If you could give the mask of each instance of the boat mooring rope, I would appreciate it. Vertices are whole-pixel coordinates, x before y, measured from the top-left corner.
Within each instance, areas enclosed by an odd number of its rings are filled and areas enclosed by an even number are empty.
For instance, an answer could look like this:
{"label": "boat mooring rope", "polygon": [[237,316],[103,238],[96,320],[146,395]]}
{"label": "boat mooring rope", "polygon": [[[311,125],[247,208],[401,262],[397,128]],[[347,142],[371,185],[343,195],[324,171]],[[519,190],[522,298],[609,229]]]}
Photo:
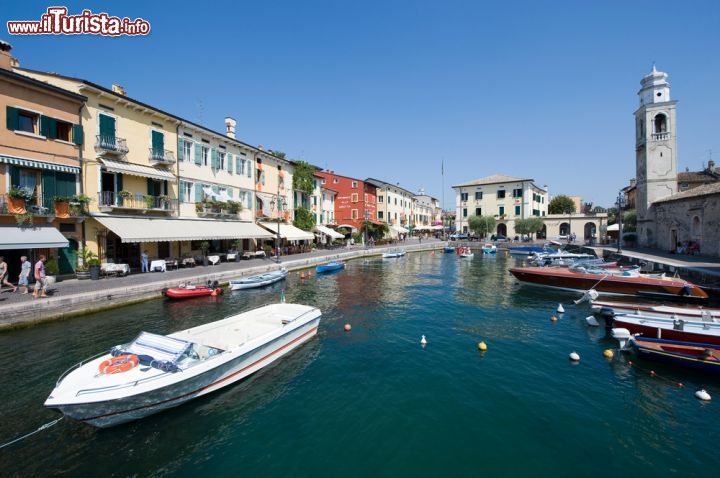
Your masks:
{"label": "boat mooring rope", "polygon": [[34,431],[30,432],[4,444],[0,445],[0,449],[4,448],[27,438],[49,428],[55,425],[65,417],[63,415],[59,418],[44,424]]}

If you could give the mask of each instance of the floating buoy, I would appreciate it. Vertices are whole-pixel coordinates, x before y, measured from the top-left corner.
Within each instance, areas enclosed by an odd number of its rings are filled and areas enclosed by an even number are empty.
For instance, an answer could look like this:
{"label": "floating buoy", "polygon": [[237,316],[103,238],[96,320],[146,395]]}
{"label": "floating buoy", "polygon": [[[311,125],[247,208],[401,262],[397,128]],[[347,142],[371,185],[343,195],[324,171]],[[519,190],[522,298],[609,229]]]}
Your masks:
{"label": "floating buoy", "polygon": [[580,355],[573,351],[569,355],[569,359],[575,362],[581,361],[580,360]]}
{"label": "floating buoy", "polygon": [[550,317],[550,321],[555,322],[558,320],[556,316],[554,315],[553,315]]}
{"label": "floating buoy", "polygon": [[651,370],[650,372],[650,376],[653,377],[657,376],[656,375],[655,371]]}
{"label": "floating buoy", "polygon": [[349,323],[344,325],[344,329],[346,332],[350,331],[352,327],[351,326]]}
{"label": "floating buoy", "polygon": [[422,335],[420,343],[423,346],[425,346],[427,343],[426,337],[423,335]]}
{"label": "floating buoy", "polygon": [[684,384],[680,382],[677,383],[678,388],[684,388]]}
{"label": "floating buoy", "polygon": [[557,313],[561,314],[565,312],[564,308],[563,308],[562,304],[559,304],[557,309]]}
{"label": "floating buoy", "polygon": [[483,341],[482,341],[478,343],[478,349],[481,351],[486,351],[488,347],[487,348],[487,344]]}
{"label": "floating buoy", "polygon": [[614,353],[612,349],[607,349],[603,351],[603,356],[608,359],[612,359],[614,357]]}
{"label": "floating buoy", "polygon": [[695,392],[695,397],[699,399],[700,400],[706,401],[710,401],[711,400],[711,396],[710,395],[706,390],[702,389]]}

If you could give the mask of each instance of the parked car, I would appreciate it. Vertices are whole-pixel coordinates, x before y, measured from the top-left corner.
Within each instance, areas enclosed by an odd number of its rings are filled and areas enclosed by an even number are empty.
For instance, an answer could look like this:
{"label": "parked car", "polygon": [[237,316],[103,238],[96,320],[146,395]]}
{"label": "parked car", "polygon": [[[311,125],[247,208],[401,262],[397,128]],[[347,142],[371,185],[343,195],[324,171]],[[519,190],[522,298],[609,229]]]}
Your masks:
{"label": "parked car", "polygon": [[450,240],[456,241],[457,240],[467,240],[468,238],[468,234],[462,233],[456,233],[451,235],[450,236]]}
{"label": "parked car", "polygon": [[507,242],[508,240],[509,239],[505,236],[501,235],[496,235],[498,236],[492,236],[491,239],[492,240],[496,242]]}

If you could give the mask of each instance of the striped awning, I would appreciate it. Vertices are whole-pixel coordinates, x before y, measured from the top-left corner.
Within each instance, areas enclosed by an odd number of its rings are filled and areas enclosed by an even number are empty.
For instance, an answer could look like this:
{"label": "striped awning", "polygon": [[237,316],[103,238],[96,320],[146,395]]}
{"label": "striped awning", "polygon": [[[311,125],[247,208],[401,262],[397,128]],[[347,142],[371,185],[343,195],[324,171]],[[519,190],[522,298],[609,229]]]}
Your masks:
{"label": "striped awning", "polygon": [[138,176],[161,180],[169,180],[173,181],[176,179],[173,173],[164,169],[141,165],[122,161],[118,161],[107,159],[101,159],[105,169],[109,172]]}
{"label": "striped awning", "polygon": [[71,166],[54,163],[50,163],[42,161],[0,155],[0,163],[5,163],[18,166],[41,169],[51,170],[75,174],[80,174],[80,168],[78,167]]}

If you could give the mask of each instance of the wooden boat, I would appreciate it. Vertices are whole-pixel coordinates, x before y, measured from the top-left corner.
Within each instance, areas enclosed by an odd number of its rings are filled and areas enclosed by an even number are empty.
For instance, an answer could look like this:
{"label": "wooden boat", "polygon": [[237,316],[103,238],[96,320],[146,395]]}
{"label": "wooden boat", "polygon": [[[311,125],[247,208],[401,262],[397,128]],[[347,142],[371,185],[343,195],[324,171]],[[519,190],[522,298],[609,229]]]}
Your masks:
{"label": "wooden boat", "polygon": [[275,283],[286,278],[288,272],[286,268],[281,268],[280,270],[233,280],[229,281],[230,290],[237,290],[261,287]]}
{"label": "wooden boat", "polygon": [[316,266],[316,273],[326,273],[335,271],[340,270],[345,268],[345,263],[338,261],[330,261],[330,262]]}
{"label": "wooden boat", "polygon": [[489,243],[485,243],[481,249],[484,254],[495,254],[497,251],[497,247],[493,244]]}
{"label": "wooden boat", "polygon": [[709,316],[695,320],[688,320],[680,318],[669,318],[630,314],[616,314],[611,316],[603,315],[609,327],[626,329],[633,334],[640,334],[644,337],[648,337],[693,342],[711,343],[720,345],[720,323],[715,321]]}
{"label": "wooden boat", "polygon": [[398,258],[402,257],[406,255],[406,251],[403,249],[399,249],[397,250],[389,251],[382,254],[382,258]]}
{"label": "wooden boat", "polygon": [[142,332],[132,342],[114,347],[75,365],[62,374],[45,403],[45,407],[60,410],[64,415],[97,427],[107,427],[142,418],[215,391],[237,382],[269,365],[307,342],[316,335],[321,317],[320,309],[306,305],[281,303],[269,305],[167,335]]}
{"label": "wooden boat", "polygon": [[540,266],[547,266],[554,265],[557,263],[564,263],[568,264],[578,260],[584,259],[587,260],[597,258],[594,256],[589,254],[568,252],[563,250],[558,250],[560,251],[536,253],[529,257],[532,264]]}
{"label": "wooden boat", "polygon": [[208,285],[182,285],[178,287],[168,288],[162,289],[162,292],[166,297],[174,299],[185,299],[208,296],[215,296],[223,294],[223,289],[219,287],[217,281],[213,283]]}
{"label": "wooden boat", "polygon": [[647,275],[643,274],[633,275],[618,275],[589,273],[558,267],[521,267],[509,269],[510,273],[522,282],[541,286],[565,289],[586,291],[593,289],[602,294],[636,295],[640,292],[663,293],[681,298],[686,297],[707,299],[707,293],[696,285],[683,279],[667,277],[662,274]]}
{"label": "wooden boat", "polygon": [[604,315],[612,313],[617,314],[627,314],[644,315],[665,318],[671,318],[675,317],[687,320],[699,320],[708,315],[715,320],[720,321],[720,309],[700,306],[667,305],[654,303],[637,303],[626,301],[592,300],[591,307],[594,312]]}
{"label": "wooden boat", "polygon": [[704,372],[716,374],[720,373],[720,345],[639,337],[631,337],[628,341],[628,345],[640,357],[694,369]]}

